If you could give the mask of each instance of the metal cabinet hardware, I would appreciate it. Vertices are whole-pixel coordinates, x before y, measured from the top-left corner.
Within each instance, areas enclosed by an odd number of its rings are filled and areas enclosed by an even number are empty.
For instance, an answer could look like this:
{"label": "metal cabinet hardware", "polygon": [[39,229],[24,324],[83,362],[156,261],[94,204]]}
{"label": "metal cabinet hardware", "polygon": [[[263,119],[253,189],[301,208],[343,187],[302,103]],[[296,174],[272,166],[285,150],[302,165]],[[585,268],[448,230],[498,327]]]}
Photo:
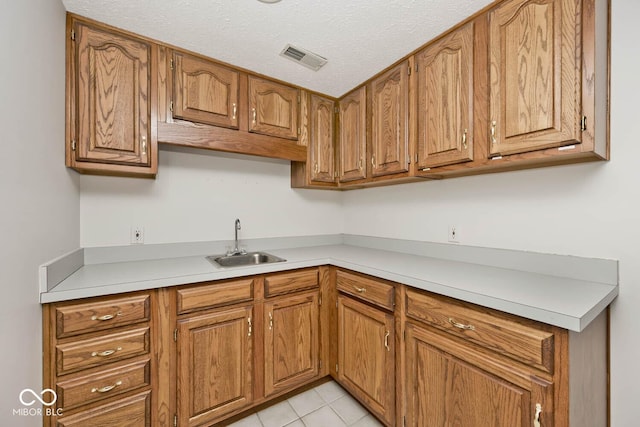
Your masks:
{"label": "metal cabinet hardware", "polygon": [[475,327],[472,325],[468,324],[464,324],[456,322],[454,318],[449,317],[448,320],[451,325],[459,329],[466,330],[475,330]]}

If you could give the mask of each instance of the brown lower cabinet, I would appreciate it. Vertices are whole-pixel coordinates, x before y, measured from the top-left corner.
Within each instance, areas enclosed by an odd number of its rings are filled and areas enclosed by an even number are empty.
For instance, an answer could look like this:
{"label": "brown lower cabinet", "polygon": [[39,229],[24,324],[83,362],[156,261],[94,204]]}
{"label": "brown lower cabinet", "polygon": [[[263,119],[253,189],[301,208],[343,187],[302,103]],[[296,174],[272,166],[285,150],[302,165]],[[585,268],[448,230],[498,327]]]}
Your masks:
{"label": "brown lower cabinet", "polygon": [[601,427],[608,425],[608,313],[603,311],[581,334],[340,268],[323,266],[296,270],[44,305],[44,388],[54,389],[59,397],[52,409],[56,416],[44,417],[44,426],[162,426],[171,427],[224,425],[228,419],[330,375],[387,426]]}
{"label": "brown lower cabinet", "polygon": [[201,315],[189,316],[178,321],[177,417],[179,426],[191,426],[206,425],[220,419],[231,412],[248,406],[253,401],[252,384],[253,375],[252,362],[253,352],[251,323],[253,315],[251,305],[236,308],[224,309]]}

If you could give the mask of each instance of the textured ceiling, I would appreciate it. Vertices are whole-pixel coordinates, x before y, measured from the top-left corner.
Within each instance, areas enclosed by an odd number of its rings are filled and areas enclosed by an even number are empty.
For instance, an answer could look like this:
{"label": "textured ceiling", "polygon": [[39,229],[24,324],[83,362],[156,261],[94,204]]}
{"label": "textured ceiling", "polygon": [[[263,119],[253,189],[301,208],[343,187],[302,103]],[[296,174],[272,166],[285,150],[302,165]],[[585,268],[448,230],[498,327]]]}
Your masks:
{"label": "textured ceiling", "polygon": [[[492,0],[284,0],[272,5],[250,0],[61,0],[68,11],[171,44],[238,66],[332,96],[339,97],[460,21],[489,4]],[[328,64],[315,72],[278,55],[287,43],[312,51],[328,59]]]}

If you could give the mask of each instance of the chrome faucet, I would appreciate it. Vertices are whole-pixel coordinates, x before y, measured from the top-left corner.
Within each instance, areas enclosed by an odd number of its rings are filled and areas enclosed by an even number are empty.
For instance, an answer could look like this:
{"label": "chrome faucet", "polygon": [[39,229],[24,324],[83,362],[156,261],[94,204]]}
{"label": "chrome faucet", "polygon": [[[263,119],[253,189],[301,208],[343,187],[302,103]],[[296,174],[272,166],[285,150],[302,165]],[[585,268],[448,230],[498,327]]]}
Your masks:
{"label": "chrome faucet", "polygon": [[245,254],[246,252],[244,249],[240,251],[238,244],[238,231],[241,230],[241,224],[239,219],[236,219],[234,228],[235,234],[235,245],[232,251],[227,255],[234,255]]}

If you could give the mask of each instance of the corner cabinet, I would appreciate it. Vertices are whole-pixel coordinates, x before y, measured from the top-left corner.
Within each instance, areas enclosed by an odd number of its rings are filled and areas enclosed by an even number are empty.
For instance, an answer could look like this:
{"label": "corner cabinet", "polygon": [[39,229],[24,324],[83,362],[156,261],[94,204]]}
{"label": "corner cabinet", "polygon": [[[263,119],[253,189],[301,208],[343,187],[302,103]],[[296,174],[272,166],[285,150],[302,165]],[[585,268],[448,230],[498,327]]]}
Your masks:
{"label": "corner cabinet", "polygon": [[69,37],[67,43],[68,66],[67,71],[67,136],[66,165],[83,172],[124,175],[154,176],[157,171],[157,143],[152,113],[153,97],[156,92],[152,57],[155,47],[145,40],[102,26],[98,26],[69,17],[68,22]]}
{"label": "corner cabinet", "polygon": [[489,13],[490,122],[487,127],[490,134],[490,155],[506,155],[566,145],[581,141],[581,67],[579,54],[581,19],[580,2],[573,0],[513,0],[502,3]]}

